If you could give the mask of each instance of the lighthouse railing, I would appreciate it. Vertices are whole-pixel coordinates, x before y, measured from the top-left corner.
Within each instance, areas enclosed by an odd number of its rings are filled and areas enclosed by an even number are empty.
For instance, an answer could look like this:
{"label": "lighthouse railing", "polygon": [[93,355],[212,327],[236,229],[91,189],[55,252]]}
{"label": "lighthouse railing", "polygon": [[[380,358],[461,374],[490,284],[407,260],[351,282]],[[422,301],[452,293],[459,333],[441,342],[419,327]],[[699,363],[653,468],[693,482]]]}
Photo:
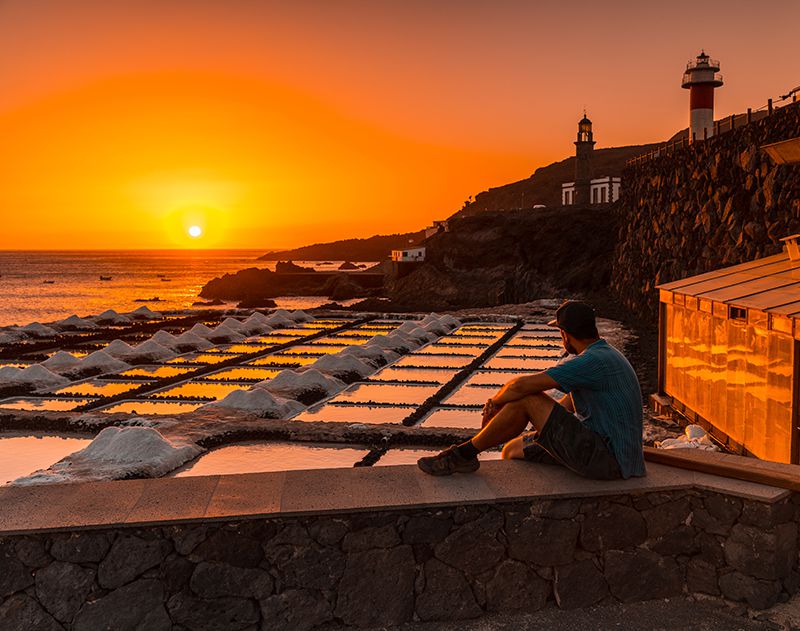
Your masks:
{"label": "lighthouse railing", "polygon": [[[756,109],[748,108],[747,112],[742,114],[734,114],[714,122],[714,136],[723,134],[761,120],[774,114],[776,110],[787,106],[800,104],[800,91],[777,99],[768,99],[767,103]],[[626,167],[634,167],[664,155],[670,154],[687,147],[691,144],[687,135],[658,145],[656,149],[651,150],[627,160]],[[696,141],[708,140],[708,138],[697,138]]]}

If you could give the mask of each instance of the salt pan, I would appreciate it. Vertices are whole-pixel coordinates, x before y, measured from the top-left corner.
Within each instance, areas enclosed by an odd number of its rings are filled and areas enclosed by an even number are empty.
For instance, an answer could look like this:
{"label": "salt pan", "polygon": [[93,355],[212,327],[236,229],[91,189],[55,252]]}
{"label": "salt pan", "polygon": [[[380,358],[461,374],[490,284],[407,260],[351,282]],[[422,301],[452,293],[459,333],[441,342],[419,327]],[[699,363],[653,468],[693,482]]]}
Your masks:
{"label": "salt pan", "polygon": [[256,388],[249,390],[237,390],[232,392],[219,401],[206,405],[201,408],[223,408],[240,410],[254,413],[262,417],[281,419],[289,418],[306,407],[299,402],[279,397],[261,388]]}

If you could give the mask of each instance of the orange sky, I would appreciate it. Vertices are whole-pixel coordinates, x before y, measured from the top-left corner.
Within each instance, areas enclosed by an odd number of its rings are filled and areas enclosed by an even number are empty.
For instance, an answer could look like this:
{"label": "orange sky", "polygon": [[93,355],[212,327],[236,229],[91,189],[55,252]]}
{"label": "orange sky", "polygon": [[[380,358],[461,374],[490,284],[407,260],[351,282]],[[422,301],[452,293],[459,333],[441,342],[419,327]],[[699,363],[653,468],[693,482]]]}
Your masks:
{"label": "orange sky", "polygon": [[[0,0],[0,248],[289,247],[315,241],[417,229],[458,209],[470,194],[528,176],[536,167],[569,155],[583,105],[593,120],[599,147],[663,140],[687,123],[688,95],[679,86],[684,63],[702,47],[721,60],[726,84],[717,94],[717,116],[743,110],[800,85],[800,56],[796,52],[800,2],[775,0],[759,12],[751,2],[596,2],[327,0],[283,2],[245,0]],[[205,231],[195,240],[186,233],[192,224]]]}

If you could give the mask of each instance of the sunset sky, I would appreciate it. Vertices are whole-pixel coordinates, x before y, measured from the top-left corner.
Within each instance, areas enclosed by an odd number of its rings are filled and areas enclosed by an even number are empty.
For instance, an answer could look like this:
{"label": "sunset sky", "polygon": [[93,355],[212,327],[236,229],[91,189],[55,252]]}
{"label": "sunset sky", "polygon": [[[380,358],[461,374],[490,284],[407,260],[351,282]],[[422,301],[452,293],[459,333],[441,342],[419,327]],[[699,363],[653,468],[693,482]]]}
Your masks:
{"label": "sunset sky", "polygon": [[[800,1],[776,0],[763,6],[749,2],[558,2],[519,0],[297,0],[281,2],[246,0],[0,0],[0,249],[219,247],[289,247],[317,241],[419,229],[456,211],[470,194],[529,176],[535,168],[572,154],[577,121],[586,106],[600,147],[663,141],[688,123],[688,93],[679,87],[684,64],[702,48],[721,62],[726,85],[717,92],[717,117],[758,106],[800,84],[797,30]],[[203,230],[199,238],[188,235],[192,225]]]}

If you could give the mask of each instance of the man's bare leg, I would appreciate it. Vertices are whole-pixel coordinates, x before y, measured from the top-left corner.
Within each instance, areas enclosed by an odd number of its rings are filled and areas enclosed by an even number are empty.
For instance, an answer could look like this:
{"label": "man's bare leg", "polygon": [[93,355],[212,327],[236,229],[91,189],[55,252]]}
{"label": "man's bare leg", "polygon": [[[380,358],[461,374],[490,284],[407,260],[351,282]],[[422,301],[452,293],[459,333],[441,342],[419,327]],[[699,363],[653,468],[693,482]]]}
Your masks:
{"label": "man's bare leg", "polygon": [[539,394],[531,395],[505,405],[470,442],[480,452],[510,441],[520,435],[526,428],[529,422],[539,431],[543,428],[554,406],[558,403],[546,394]]}
{"label": "man's bare leg", "polygon": [[425,472],[432,475],[449,475],[453,473],[464,473],[476,471],[480,465],[477,455],[480,452],[506,442],[513,440],[525,430],[529,422],[539,431],[544,427],[556,401],[544,394],[539,393],[508,403],[502,407],[500,411],[485,424],[478,434],[469,441],[457,446],[453,446],[434,456],[423,457],[418,460],[418,466]]}

